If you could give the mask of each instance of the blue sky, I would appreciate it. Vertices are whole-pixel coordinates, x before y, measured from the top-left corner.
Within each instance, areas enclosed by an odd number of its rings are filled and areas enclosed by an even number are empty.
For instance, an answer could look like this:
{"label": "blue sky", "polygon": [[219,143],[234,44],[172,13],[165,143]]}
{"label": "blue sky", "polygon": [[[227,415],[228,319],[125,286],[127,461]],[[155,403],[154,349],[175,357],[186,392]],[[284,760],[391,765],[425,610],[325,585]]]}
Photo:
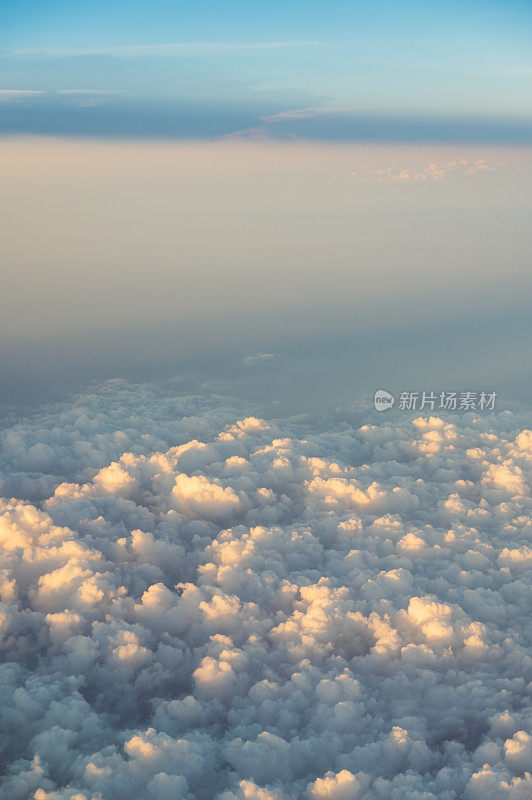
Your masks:
{"label": "blue sky", "polygon": [[[102,1],[31,0],[3,3],[0,42],[0,130],[4,132],[118,136],[159,136],[171,138],[214,138],[252,129],[273,137],[341,140],[532,141],[532,3],[519,0],[370,2],[238,2]],[[304,109],[314,109],[294,119],[277,115]]]}

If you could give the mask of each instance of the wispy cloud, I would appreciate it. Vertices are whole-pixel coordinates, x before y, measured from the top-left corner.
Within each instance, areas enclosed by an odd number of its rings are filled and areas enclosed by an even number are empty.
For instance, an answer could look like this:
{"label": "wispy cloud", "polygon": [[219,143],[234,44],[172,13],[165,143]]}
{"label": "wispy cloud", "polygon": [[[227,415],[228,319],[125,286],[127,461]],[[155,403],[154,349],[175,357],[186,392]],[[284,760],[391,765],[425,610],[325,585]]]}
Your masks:
{"label": "wispy cloud", "polygon": [[334,114],[340,114],[353,113],[351,110],[327,106],[322,108],[310,107],[296,109],[292,109],[268,115],[261,118],[263,123],[280,123],[313,119],[322,117],[326,118]]}
{"label": "wispy cloud", "polygon": [[260,353],[256,353],[256,354],[244,357],[243,361],[245,365],[251,366],[271,362],[275,357],[275,353]]}
{"label": "wispy cloud", "polygon": [[112,89],[63,89],[61,90],[57,90],[56,94],[65,95],[112,95],[124,93],[122,90]]}
{"label": "wispy cloud", "polygon": [[98,98],[123,94],[123,90],[113,89],[81,89],[38,90],[6,89],[0,89],[0,103],[8,103],[16,101],[22,101],[26,106],[31,105],[31,101],[35,100],[42,105],[42,101],[49,101],[58,96],[64,96],[66,103],[79,107],[83,107],[87,108],[95,106],[103,102]]}
{"label": "wispy cloud", "polygon": [[116,45],[82,48],[19,48],[0,51],[1,57],[64,58],[90,56],[104,56],[120,58],[187,58],[217,56],[235,56],[293,48],[322,46],[324,42],[314,41],[276,41],[272,42],[182,42],[155,44]]}
{"label": "wispy cloud", "polygon": [[0,89],[0,103],[12,100],[23,98],[29,98],[33,96],[42,94],[43,92],[39,90],[31,90],[9,89]]}

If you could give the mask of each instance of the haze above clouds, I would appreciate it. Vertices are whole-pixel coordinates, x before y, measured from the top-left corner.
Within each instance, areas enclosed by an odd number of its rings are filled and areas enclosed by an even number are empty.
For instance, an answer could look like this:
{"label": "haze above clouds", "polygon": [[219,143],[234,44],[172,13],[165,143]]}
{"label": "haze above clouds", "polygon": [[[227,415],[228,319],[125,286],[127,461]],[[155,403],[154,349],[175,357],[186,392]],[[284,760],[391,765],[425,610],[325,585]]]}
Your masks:
{"label": "haze above clouds", "polygon": [[[93,378],[128,377],[138,380],[192,371],[234,379],[244,359],[262,351],[283,356],[267,364],[272,386],[258,380],[255,397],[284,400],[310,364],[337,371],[329,376],[331,403],[391,382],[397,389],[450,388],[445,382],[509,392],[509,399],[527,399],[531,386],[522,365],[522,341],[529,336],[531,151],[527,148],[284,144],[235,141],[212,143],[114,143],[27,138],[0,140],[4,266],[0,321],[4,400],[28,401],[69,381],[76,387]],[[312,367],[303,380],[307,397],[324,384]]]}

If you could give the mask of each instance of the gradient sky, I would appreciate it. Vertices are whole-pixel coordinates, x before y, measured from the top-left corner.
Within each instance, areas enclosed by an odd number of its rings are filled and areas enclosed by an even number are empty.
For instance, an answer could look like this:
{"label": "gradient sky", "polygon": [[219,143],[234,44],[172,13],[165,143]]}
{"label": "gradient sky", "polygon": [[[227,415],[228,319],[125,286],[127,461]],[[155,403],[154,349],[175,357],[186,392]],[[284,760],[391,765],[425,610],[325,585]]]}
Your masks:
{"label": "gradient sky", "polygon": [[[65,382],[81,385],[89,379],[120,376],[137,379],[201,372],[215,378],[246,380],[251,396],[271,401],[293,399],[293,409],[351,398],[380,386],[394,389],[460,386],[503,392],[512,399],[531,397],[532,381],[529,365],[532,283],[530,272],[532,149],[522,147],[374,145],[258,142],[236,139],[211,143],[72,140],[6,137],[0,140],[0,212],[3,228],[3,291],[0,297],[0,401],[40,396],[51,388],[60,394]],[[258,353],[275,353],[275,359],[254,365],[247,359]]]}
{"label": "gradient sky", "polygon": [[433,3],[419,0],[371,2],[208,2],[185,3],[168,0],[66,2],[58,0],[3,3],[0,39],[0,131],[75,135],[213,138],[251,129],[270,138],[304,138],[328,140],[532,142],[532,5],[522,0],[468,0]]}
{"label": "gradient sky", "polygon": [[[45,385],[60,393],[65,383],[118,376],[142,379],[201,370],[213,377],[243,375],[256,395],[274,400],[297,392],[295,406],[310,404],[321,391],[331,402],[376,388],[475,388],[504,391],[510,399],[529,399],[532,383],[526,360],[531,339],[530,215],[532,163],[532,6],[529,1],[283,2],[57,1],[2,2],[0,25],[0,208],[3,225],[3,278],[0,299],[0,401],[42,396]],[[250,369],[248,357],[273,352],[277,358]]]}

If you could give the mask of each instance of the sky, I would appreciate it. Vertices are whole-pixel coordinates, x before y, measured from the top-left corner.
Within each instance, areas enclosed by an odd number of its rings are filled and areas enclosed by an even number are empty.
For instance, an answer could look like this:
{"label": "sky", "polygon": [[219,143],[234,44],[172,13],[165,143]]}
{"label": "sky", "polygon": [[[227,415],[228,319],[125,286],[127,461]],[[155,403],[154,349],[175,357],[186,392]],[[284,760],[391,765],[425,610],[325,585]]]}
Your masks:
{"label": "sky", "polygon": [[252,131],[275,139],[295,136],[326,141],[436,141],[531,142],[532,118],[529,99],[532,87],[531,4],[515,0],[423,2],[269,2],[185,3],[166,0],[126,2],[35,2],[3,3],[0,54],[2,82],[0,132],[115,137],[212,138]]}

